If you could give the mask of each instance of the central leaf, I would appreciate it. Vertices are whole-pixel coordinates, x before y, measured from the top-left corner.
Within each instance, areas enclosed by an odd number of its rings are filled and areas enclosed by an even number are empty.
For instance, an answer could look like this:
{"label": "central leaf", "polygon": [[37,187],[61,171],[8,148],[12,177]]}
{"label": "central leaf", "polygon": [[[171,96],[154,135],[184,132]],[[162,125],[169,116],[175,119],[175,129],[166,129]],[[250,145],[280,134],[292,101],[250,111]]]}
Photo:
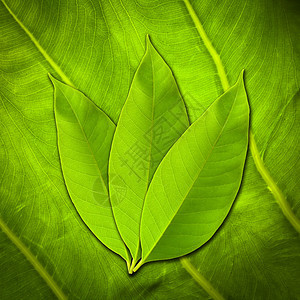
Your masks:
{"label": "central leaf", "polygon": [[140,248],[139,236],[141,215],[145,196],[155,170],[169,149],[189,126],[189,121],[184,103],[171,70],[152,45],[147,36],[147,46],[145,54],[134,77],[128,96],[121,113],[115,133],[111,150],[109,168],[109,188],[114,215],[120,234],[128,247],[135,262],[139,258]]}

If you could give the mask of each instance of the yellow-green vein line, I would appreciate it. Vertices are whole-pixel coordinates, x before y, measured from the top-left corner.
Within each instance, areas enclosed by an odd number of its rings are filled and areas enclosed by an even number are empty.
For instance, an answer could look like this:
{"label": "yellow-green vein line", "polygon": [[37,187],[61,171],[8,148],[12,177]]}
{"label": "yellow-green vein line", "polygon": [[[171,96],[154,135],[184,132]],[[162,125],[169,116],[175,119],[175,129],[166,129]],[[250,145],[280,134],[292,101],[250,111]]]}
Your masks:
{"label": "yellow-green vein line", "polygon": [[184,257],[180,259],[181,263],[186,270],[194,279],[214,300],[224,300],[224,298],[219,293],[219,292],[214,289],[214,288],[206,278],[201,274],[198,271],[191,263],[187,258]]}
{"label": "yellow-green vein line", "polygon": [[50,65],[56,72],[61,78],[65,83],[73,87],[75,86],[72,82],[61,69],[53,60],[44,49],[33,35],[13,12],[4,0],[1,0],[3,4],[6,8],[10,14],[19,25],[25,32],[39,51],[44,57]]}
{"label": "yellow-green vein line", "polygon": [[59,300],[64,300],[68,299],[66,295],[63,292],[58,286],[54,280],[39,262],[35,256],[33,254],[21,241],[9,228],[4,222],[0,217],[0,227],[2,230],[7,236],[11,241],[20,251],[27,259],[38,273],[45,281]]}
{"label": "yellow-green vein line", "polygon": [[230,88],[229,82],[223,65],[219,55],[213,46],[204,29],[202,25],[189,0],[183,0],[189,13],[204,44],[212,57],[217,69],[218,74],[220,78],[223,89],[225,91]]}
{"label": "yellow-green vein line", "polygon": [[271,191],[274,197],[278,203],[282,211],[285,216],[289,221],[296,231],[300,233],[300,221],[293,212],[290,206],[281,190],[280,190],[271,176],[269,172],[264,165],[264,164],[259,154],[259,150],[258,150],[254,136],[252,132],[250,132],[250,140],[249,145],[252,155],[255,164],[257,169],[261,175],[264,180],[268,185],[269,190]]}
{"label": "yellow-green vein line", "polygon": [[[251,152],[257,169],[260,174],[277,201],[283,213],[287,219],[297,232],[300,232],[300,221],[293,212],[283,193],[281,191],[265,166],[257,148],[253,133],[252,133],[250,129],[250,134],[249,147]],[[229,82],[223,65],[221,59],[219,55],[213,46],[206,33],[200,21],[189,0],[183,0],[192,19],[197,29],[199,34],[203,41],[215,64],[218,72],[223,89],[225,91],[230,87]]]}
{"label": "yellow-green vein line", "polygon": [[[8,227],[0,217],[0,227],[7,236],[11,241],[27,259],[32,265],[37,272],[45,281],[49,287],[57,297],[59,299],[63,300],[68,299],[66,295],[63,292],[58,286],[54,280],[48,273],[31,252],[12,231]],[[50,65],[57,73],[61,78],[66,83],[71,86],[74,87],[73,83],[71,81],[65,74],[61,69],[53,60],[43,48],[32,34],[13,12],[4,0],[1,0],[3,4],[6,8],[9,13],[18,24],[22,28],[39,51],[44,57]]]}

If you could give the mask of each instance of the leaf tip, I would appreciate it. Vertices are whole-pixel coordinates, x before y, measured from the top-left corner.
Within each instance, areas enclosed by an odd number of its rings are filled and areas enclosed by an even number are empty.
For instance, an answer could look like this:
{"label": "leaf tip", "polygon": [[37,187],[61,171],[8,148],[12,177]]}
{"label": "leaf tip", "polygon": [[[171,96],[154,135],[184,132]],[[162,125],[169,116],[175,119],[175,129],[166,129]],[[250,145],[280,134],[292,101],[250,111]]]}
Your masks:
{"label": "leaf tip", "polygon": [[52,74],[48,72],[47,74],[50,80],[53,81],[54,77],[51,75]]}
{"label": "leaf tip", "polygon": [[58,80],[50,73],[48,71],[48,74],[47,74],[52,84],[55,86],[55,84],[56,84]]}
{"label": "leaf tip", "polygon": [[146,48],[149,48],[147,47],[152,46],[151,39],[150,40],[150,35],[148,34],[146,34]]}
{"label": "leaf tip", "polygon": [[245,69],[242,69],[240,73],[239,79],[243,81],[244,79]]}
{"label": "leaf tip", "polygon": [[240,73],[237,81],[236,82],[234,86],[239,86],[243,87],[244,90],[245,88],[245,84],[244,79],[245,69],[242,69]]}

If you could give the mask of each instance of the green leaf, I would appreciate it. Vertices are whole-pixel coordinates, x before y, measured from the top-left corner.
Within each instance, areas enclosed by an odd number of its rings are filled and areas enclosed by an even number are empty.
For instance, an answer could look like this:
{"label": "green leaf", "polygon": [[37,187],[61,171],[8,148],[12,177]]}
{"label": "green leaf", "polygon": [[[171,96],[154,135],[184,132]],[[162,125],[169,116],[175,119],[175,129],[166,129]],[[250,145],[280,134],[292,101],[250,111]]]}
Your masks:
{"label": "green leaf", "polygon": [[[24,1],[0,0],[0,213],[1,217],[0,228],[0,299],[56,299],[50,279],[71,299],[222,299],[218,295],[226,299],[298,299],[300,294],[300,245],[299,232],[291,225],[255,164],[251,148],[248,152],[242,185],[228,217],[220,229],[207,244],[183,259],[164,261],[147,264],[133,276],[128,275],[122,259],[100,243],[81,220],[68,195],[62,175],[57,147],[56,129],[53,111],[53,87],[47,75],[48,72],[80,90],[116,122],[127,96],[133,76],[144,53],[144,37],[149,32],[155,45],[172,70],[184,99],[192,122],[196,120],[223,91],[219,69],[223,69],[229,85],[234,84],[241,69],[245,69],[245,83],[251,110],[251,128],[263,164],[282,193],[284,201],[299,221],[300,215],[299,186],[299,99],[294,98],[300,87],[299,62],[299,1],[239,0],[217,0],[189,1],[192,9],[188,10],[184,1],[109,0]],[[48,281],[43,280],[33,262],[40,263]],[[24,247],[4,230],[4,223]],[[23,253],[25,248],[31,253],[31,262]]]}
{"label": "green leaf", "polygon": [[64,179],[71,198],[81,218],[100,241],[107,247],[121,256],[129,263],[130,261],[126,248],[118,232],[112,212],[108,191],[108,159],[113,135],[115,131],[115,126],[108,116],[83,94],[75,89],[58,81],[54,77],[49,76],[54,86],[55,93],[55,116],[57,128],[58,147]]}
{"label": "green leaf", "polygon": [[249,111],[247,97],[244,85],[242,72],[237,83],[211,105],[199,119],[192,124],[169,151],[158,168],[150,185],[145,201],[142,217],[141,227],[142,263],[150,261],[175,258],[189,253],[200,247],[210,239],[222,223],[227,215],[237,194],[241,182],[247,149],[248,141]]}
{"label": "green leaf", "polygon": [[[172,73],[170,69],[152,45],[147,35],[147,45],[145,54],[134,76],[127,99],[122,110],[113,139],[109,163],[110,182],[109,180],[111,200],[115,219],[121,235],[130,250],[134,260],[133,264],[139,257],[140,252],[139,247],[140,242],[139,237],[141,215],[145,196],[154,173],[159,163],[170,148],[186,129],[189,123],[185,106]],[[125,193],[120,193],[121,189]]]}

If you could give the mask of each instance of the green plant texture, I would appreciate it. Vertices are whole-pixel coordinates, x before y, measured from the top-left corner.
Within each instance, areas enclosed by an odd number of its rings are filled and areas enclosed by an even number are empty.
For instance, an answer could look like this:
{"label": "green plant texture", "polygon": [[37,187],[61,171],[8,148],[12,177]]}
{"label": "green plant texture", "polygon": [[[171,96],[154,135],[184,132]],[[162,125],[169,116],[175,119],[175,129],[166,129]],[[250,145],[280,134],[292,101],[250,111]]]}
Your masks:
{"label": "green plant texture", "polygon": [[242,71],[237,83],[220,97],[189,127],[189,120],[186,108],[171,71],[151,43],[148,35],[146,52],[134,76],[128,97],[125,103],[116,127],[106,114],[81,93],[73,88],[58,81],[50,75],[54,88],[54,106],[58,140],[58,147],[63,175],[70,196],[81,218],[102,243],[126,260],[129,273],[135,272],[144,263],[149,261],[176,258],[191,252],[206,243],[220,226],[227,215],[240,186],[248,144],[249,109]]}
{"label": "green plant texture", "polygon": [[27,1],[1,0],[0,5],[0,163],[0,299],[300,299],[300,256],[299,143],[299,5],[296,1],[254,0],[197,1],[189,0],[159,1],[101,0]]}

